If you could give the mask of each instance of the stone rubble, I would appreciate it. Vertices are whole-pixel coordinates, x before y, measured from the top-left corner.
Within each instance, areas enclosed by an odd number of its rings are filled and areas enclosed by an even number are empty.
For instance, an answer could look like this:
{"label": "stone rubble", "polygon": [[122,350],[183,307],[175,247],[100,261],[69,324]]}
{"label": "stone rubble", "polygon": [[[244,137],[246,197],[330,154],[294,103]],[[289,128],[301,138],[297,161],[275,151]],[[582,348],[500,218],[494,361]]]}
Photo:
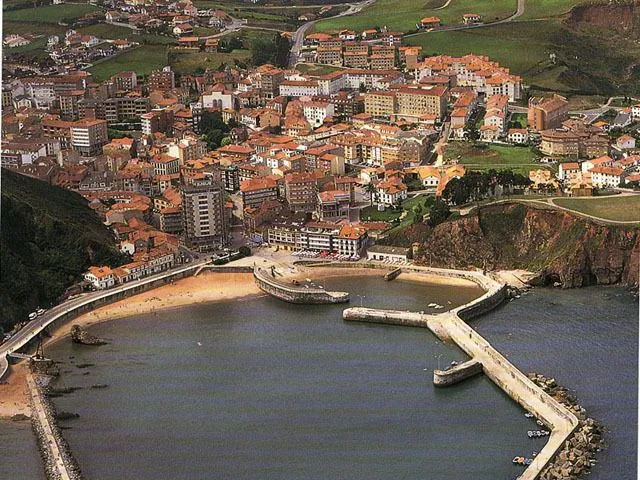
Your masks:
{"label": "stone rubble", "polygon": [[584,475],[589,474],[591,469],[597,462],[595,458],[596,453],[605,447],[603,436],[605,428],[591,418],[587,417],[585,409],[579,405],[575,396],[569,393],[567,389],[558,385],[555,379],[531,372],[528,377],[554,399],[566,406],[579,419],[579,424],[573,433],[566,441],[563,447],[556,455],[555,460],[545,468],[539,478],[543,480],[576,480]]}

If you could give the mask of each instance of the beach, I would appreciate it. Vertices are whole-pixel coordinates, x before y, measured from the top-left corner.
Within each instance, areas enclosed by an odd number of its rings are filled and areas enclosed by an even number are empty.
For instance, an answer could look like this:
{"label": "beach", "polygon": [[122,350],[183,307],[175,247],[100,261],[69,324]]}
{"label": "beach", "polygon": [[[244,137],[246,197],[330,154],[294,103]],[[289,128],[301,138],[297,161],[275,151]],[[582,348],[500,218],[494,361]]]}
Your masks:
{"label": "beach", "polygon": [[[177,308],[187,305],[208,303],[234,299],[263,294],[255,284],[251,273],[224,273],[202,271],[197,277],[188,277],[99,308],[78,317],[61,326],[52,332],[52,336],[45,342],[45,347],[70,335],[72,325],[78,325],[84,328],[99,323],[140,314],[148,314],[156,311]],[[25,361],[10,367],[10,372],[4,383],[0,384],[0,418],[9,418],[18,414],[31,415],[25,389],[25,380],[28,367]]]}

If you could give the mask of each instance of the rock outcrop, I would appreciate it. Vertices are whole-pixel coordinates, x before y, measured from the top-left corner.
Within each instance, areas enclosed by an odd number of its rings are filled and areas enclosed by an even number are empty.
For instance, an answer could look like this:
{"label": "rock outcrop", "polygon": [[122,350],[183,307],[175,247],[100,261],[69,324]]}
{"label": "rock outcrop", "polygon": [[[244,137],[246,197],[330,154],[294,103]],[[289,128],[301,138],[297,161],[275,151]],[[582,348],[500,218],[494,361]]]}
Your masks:
{"label": "rock outcrop", "polygon": [[640,3],[636,0],[620,0],[614,1],[609,0],[605,1],[593,1],[574,6],[570,11],[565,23],[574,28],[582,25],[601,28],[604,31],[613,31],[619,34],[629,35],[640,31]]}
{"label": "rock outcrop", "polygon": [[105,340],[99,338],[89,333],[78,325],[73,325],[71,329],[71,338],[73,342],[78,344],[95,346],[108,344]]}
{"label": "rock outcrop", "polygon": [[476,214],[444,223],[412,239],[418,243],[414,248],[414,259],[416,263],[438,267],[505,269],[520,268],[540,273],[538,284],[559,284],[566,288],[578,287],[596,284],[637,286],[640,256],[640,228],[599,224],[555,209],[538,209],[515,203],[497,205],[480,208]]}

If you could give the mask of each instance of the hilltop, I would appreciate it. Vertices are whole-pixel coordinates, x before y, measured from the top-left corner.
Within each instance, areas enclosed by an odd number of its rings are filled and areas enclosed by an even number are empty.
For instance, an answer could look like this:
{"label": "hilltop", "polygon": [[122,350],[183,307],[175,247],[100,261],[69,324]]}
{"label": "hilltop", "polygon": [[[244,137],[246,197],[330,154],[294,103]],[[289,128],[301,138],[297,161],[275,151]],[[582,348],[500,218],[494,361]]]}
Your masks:
{"label": "hilltop", "polygon": [[638,285],[638,277],[640,253],[640,228],[603,225],[558,210],[534,208],[515,203],[489,206],[478,209],[475,214],[445,222],[432,229],[422,224],[412,226],[387,239],[386,243],[402,245],[421,244],[414,261],[419,264],[432,265],[437,267],[478,268],[485,266],[490,269],[511,269],[520,268],[540,273],[540,281],[544,284],[558,282],[564,287],[578,287],[596,284],[621,284],[631,286]]}
{"label": "hilltop", "polygon": [[115,265],[121,264],[126,258],[116,249],[113,235],[89,207],[86,200],[76,193],[2,169],[2,178],[0,248],[1,273],[0,278],[0,328],[7,332],[15,323],[26,319],[29,312],[38,306],[47,307],[56,302],[68,286],[77,281],[88,266],[104,264]]}

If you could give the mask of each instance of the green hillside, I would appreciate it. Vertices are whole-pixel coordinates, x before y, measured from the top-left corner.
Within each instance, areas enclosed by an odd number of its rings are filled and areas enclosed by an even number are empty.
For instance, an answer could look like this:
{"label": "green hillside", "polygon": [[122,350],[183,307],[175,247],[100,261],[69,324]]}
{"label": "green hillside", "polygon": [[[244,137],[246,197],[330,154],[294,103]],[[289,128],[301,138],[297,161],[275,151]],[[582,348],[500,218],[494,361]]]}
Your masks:
{"label": "green hillside", "polygon": [[28,313],[38,306],[47,307],[55,303],[66,288],[78,280],[87,267],[94,264],[120,265],[127,259],[116,248],[113,235],[100,219],[88,206],[86,200],[76,193],[2,169],[0,243],[0,329],[8,330],[14,324],[27,318]]}

